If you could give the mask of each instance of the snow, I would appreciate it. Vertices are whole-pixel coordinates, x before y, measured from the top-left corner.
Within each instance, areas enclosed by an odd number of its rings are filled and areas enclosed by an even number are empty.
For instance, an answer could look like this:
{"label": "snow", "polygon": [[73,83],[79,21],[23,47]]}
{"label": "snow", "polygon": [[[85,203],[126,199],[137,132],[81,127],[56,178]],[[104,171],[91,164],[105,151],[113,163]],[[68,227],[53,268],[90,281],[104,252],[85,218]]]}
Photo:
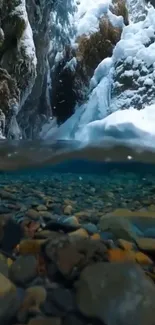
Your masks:
{"label": "snow", "polygon": [[99,20],[105,15],[107,16],[114,27],[122,27],[123,25],[123,19],[121,16],[117,16],[113,14],[110,10],[110,5],[112,4],[112,0],[89,0],[89,7],[88,4],[88,0],[81,0],[78,6],[78,9],[76,14],[75,15],[75,23],[76,29],[77,31],[76,36],[87,35],[89,35],[98,31],[99,27]]}
{"label": "snow", "polygon": [[112,65],[112,60],[111,58],[107,58],[101,62],[97,67],[94,72],[94,74],[90,82],[90,87],[91,89],[95,87],[93,86],[97,86],[103,77],[107,76],[109,73],[110,69]]}
{"label": "snow", "polygon": [[150,78],[146,78],[144,81],[144,85],[147,86],[152,86],[153,84],[153,80]]}
{"label": "snow", "polygon": [[[46,140],[53,137],[59,139],[73,139],[81,141],[85,145],[95,143],[99,143],[107,137],[111,139],[144,146],[155,147],[155,65],[155,9],[149,5],[146,12],[146,16],[143,20],[139,21],[135,11],[133,19],[128,26],[124,26],[121,39],[115,47],[111,58],[107,58],[98,65],[90,82],[89,94],[87,102],[76,108],[74,115],[65,122],[62,126],[58,127],[55,125],[52,129],[52,124],[45,127],[41,137]],[[106,0],[89,0],[89,8],[87,0],[82,0],[76,15],[77,35],[88,34],[97,31],[100,17],[106,13],[113,25],[118,24],[122,24],[121,18],[115,16],[110,12],[109,7],[110,1]],[[139,89],[129,87],[121,92],[120,96],[111,97],[111,89],[116,86],[121,89],[122,85],[119,79],[114,82],[114,74],[119,75],[123,77],[132,79],[136,77],[135,83]],[[145,103],[144,97],[148,98],[151,91],[153,92],[154,103],[150,105]],[[132,105],[133,100],[141,104],[144,109],[138,110],[133,108]],[[135,10],[135,0],[128,0]],[[141,15],[145,9],[141,6]],[[140,0],[137,0],[137,4],[141,5]],[[123,109],[126,107],[130,109]]]}
{"label": "snow", "polygon": [[154,105],[148,106],[146,108],[139,111],[135,109],[125,110],[121,111],[117,111],[113,113],[104,119],[87,124],[84,128],[77,133],[76,138],[78,140],[84,142],[87,144],[99,143],[108,137],[114,140],[118,140],[125,143],[125,142],[133,144],[141,145],[147,147],[155,149],[155,103]]}
{"label": "snow", "polygon": [[15,11],[19,13],[20,16],[24,16],[23,17],[26,23],[26,28],[20,40],[20,44],[19,45],[20,47],[24,46],[24,51],[28,58],[29,56],[30,61],[33,61],[33,63],[36,67],[37,64],[37,61],[35,47],[33,39],[33,35],[31,27],[29,22],[26,8],[26,4],[25,0],[21,0],[21,4],[15,8]]}
{"label": "snow", "polygon": [[151,8],[148,9],[148,13],[146,19],[143,21],[138,22],[124,27],[121,38],[121,40],[117,43],[113,53],[113,58],[114,62],[116,62],[121,59],[124,60],[128,58],[128,57],[137,59],[144,62],[148,67],[154,63],[155,61],[155,43],[153,43],[149,46],[147,46],[149,43],[151,38],[155,38],[155,18],[154,20],[155,13],[155,9],[151,7]]}

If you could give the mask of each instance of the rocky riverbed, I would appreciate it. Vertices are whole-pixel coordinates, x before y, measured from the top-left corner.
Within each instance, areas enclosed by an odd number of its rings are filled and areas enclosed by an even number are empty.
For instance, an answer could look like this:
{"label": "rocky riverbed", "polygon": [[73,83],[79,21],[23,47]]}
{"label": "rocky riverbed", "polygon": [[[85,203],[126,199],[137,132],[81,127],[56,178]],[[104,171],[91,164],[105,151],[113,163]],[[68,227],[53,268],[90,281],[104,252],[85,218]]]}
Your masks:
{"label": "rocky riverbed", "polygon": [[46,175],[34,173],[18,176],[2,173],[0,177],[0,324],[19,325],[23,324],[34,325],[121,325],[154,325],[155,293],[155,176],[149,173],[145,174],[125,173],[114,170],[104,175],[94,175],[63,173],[47,173]]}

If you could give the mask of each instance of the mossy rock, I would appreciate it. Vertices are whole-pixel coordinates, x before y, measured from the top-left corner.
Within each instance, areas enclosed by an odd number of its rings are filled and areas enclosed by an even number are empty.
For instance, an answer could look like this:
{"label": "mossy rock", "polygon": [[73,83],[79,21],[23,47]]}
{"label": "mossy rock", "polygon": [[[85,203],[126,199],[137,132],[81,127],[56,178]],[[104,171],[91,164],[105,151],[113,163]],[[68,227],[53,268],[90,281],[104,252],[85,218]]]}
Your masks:
{"label": "mossy rock", "polygon": [[18,11],[15,11],[6,17],[5,21],[3,21],[3,27],[6,39],[7,38],[16,38],[17,40],[21,38],[23,34],[23,33],[27,26],[27,22],[24,17],[22,12]]}
{"label": "mossy rock", "polygon": [[4,33],[1,27],[0,29],[0,49],[3,45],[4,41],[5,38]]}
{"label": "mossy rock", "polygon": [[14,79],[8,74],[6,70],[2,69],[0,69],[0,106],[3,112],[6,116],[9,114],[10,107],[10,103],[14,101],[20,102],[19,101],[19,96],[20,96],[18,87],[17,86],[15,79]]}

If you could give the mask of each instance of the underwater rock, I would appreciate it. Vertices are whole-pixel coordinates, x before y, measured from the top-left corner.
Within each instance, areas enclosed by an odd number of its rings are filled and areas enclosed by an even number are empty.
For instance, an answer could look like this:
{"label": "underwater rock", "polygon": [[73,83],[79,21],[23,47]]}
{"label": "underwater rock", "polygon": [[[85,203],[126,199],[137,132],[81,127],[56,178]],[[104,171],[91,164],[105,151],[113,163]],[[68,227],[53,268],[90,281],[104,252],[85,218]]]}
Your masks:
{"label": "underwater rock", "polygon": [[155,293],[155,288],[153,282],[145,276],[144,272],[140,268],[140,267],[131,263],[97,263],[87,267],[82,272],[79,280],[76,284],[76,298],[79,310],[84,315],[88,317],[93,317],[99,320],[105,324],[115,325],[119,324],[134,325],[140,324],[145,325],[152,325],[154,321]]}
{"label": "underwater rock", "polygon": [[155,239],[153,238],[148,238],[144,237],[146,238],[137,238],[136,240],[137,246],[138,246],[140,250],[150,252],[148,251],[152,252],[155,252]]}
{"label": "underwater rock", "polygon": [[111,248],[113,249],[108,249],[107,253],[108,259],[111,262],[123,262],[127,261],[136,262],[142,265],[153,265],[153,261],[146,255],[141,252],[135,252],[131,250],[124,250],[117,248]]}
{"label": "underwater rock", "polygon": [[9,321],[16,313],[18,308],[19,308],[19,301],[17,295],[17,290],[14,284],[7,278],[1,273],[0,274],[0,321],[3,325],[5,322],[5,321]]}
{"label": "underwater rock", "polygon": [[45,1],[46,0],[36,1],[26,0],[26,8],[28,17],[33,33],[33,38],[35,47],[35,51],[37,60],[36,72],[36,76],[30,96],[28,96],[27,100],[24,104],[23,107],[18,116],[18,121],[23,133],[23,137],[36,138],[43,122],[45,121],[45,116],[49,115],[48,107],[46,103],[47,72],[48,66],[48,60],[47,60],[50,43],[52,35],[51,26],[51,22],[50,18],[52,9],[54,4],[53,0]]}
{"label": "underwater rock", "polygon": [[131,241],[136,239],[136,235],[133,228],[131,223],[127,219],[122,217],[118,217],[118,218],[114,216],[108,217],[104,216],[100,219],[99,226],[102,231],[107,231],[113,233],[113,236],[118,239],[120,238]]}
{"label": "underwater rock", "polygon": [[24,286],[32,280],[37,276],[37,258],[36,260],[35,256],[27,255],[25,256],[19,256],[16,261],[12,264],[9,270],[9,276],[11,280],[15,283],[20,284],[18,285]]}
{"label": "underwater rock", "polygon": [[47,294],[45,289],[43,287],[39,286],[32,286],[34,287],[30,287],[27,289],[26,290],[24,299],[18,311],[18,316],[17,314],[18,321],[23,322],[25,322],[27,319],[28,314],[33,312],[35,314],[39,313],[41,305],[45,302]]}
{"label": "underwater rock", "polygon": [[60,238],[54,240],[50,240],[47,244],[45,248],[45,253],[48,258],[53,262],[57,269],[64,277],[73,279],[80,271],[82,269],[87,265],[94,262],[99,261],[103,261],[107,260],[106,253],[107,249],[103,242],[96,240],[92,240],[88,238],[84,238],[77,236],[63,236]]}
{"label": "underwater rock", "polygon": [[55,288],[48,290],[47,294],[47,298],[45,303],[43,307],[43,311],[48,315],[60,316],[64,316],[63,317],[67,314],[75,311],[76,309],[75,298],[74,294],[71,290],[61,287],[57,288]]}

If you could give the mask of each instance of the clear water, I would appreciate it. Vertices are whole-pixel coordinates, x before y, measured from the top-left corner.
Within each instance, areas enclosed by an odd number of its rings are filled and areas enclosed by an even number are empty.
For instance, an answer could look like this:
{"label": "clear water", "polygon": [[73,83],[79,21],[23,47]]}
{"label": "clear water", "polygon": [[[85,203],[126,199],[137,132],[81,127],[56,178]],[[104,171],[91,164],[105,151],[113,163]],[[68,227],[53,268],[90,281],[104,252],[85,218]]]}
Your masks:
{"label": "clear water", "polygon": [[[15,201],[25,204],[25,209],[31,208],[33,201],[37,201],[37,204],[42,204],[44,199],[38,198],[37,192],[40,192],[42,196],[53,197],[56,203],[54,208],[50,207],[49,211],[60,216],[63,215],[64,200],[68,200],[75,201],[73,212],[92,210],[96,216],[102,213],[106,213],[114,210],[118,208],[123,208],[133,210],[148,209],[155,204],[155,153],[148,150],[142,150],[138,148],[133,148],[122,145],[115,145],[104,143],[97,147],[91,147],[83,148],[81,144],[77,142],[68,142],[60,141],[51,143],[37,142],[2,142],[0,148],[0,190],[7,190],[15,193]],[[10,199],[4,199],[0,192],[1,202],[1,206],[6,207]]]}
{"label": "clear water", "polygon": [[[91,147],[83,148],[81,144],[76,142],[56,142],[52,144],[25,142],[17,143],[2,143],[0,149],[0,217],[10,216],[15,222],[16,227],[20,227],[29,212],[41,226],[48,228],[52,221],[51,230],[55,230],[64,231],[65,224],[71,216],[77,216],[80,223],[80,227],[86,229],[89,235],[95,234],[100,236],[105,242],[114,243],[116,234],[110,229],[103,230],[100,226],[100,218],[106,215],[110,215],[117,210],[117,216],[122,215],[126,217],[129,210],[136,215],[130,219],[131,229],[134,236],[151,238],[155,238],[155,218],[151,218],[155,215],[155,157],[154,152],[137,148],[126,147],[122,145],[112,145],[105,143],[97,147]],[[12,245],[18,245],[18,238],[16,232],[9,228],[4,237],[1,248],[3,253],[11,254]],[[41,206],[42,212],[36,220],[35,214],[39,206]],[[96,325],[102,324],[100,322],[92,320],[91,324]],[[76,324],[90,324],[87,319],[82,322]],[[143,214],[148,212],[147,218],[143,218]],[[71,224],[67,223],[68,231]],[[69,213],[64,210],[69,208]],[[146,266],[148,271],[150,268]]]}

